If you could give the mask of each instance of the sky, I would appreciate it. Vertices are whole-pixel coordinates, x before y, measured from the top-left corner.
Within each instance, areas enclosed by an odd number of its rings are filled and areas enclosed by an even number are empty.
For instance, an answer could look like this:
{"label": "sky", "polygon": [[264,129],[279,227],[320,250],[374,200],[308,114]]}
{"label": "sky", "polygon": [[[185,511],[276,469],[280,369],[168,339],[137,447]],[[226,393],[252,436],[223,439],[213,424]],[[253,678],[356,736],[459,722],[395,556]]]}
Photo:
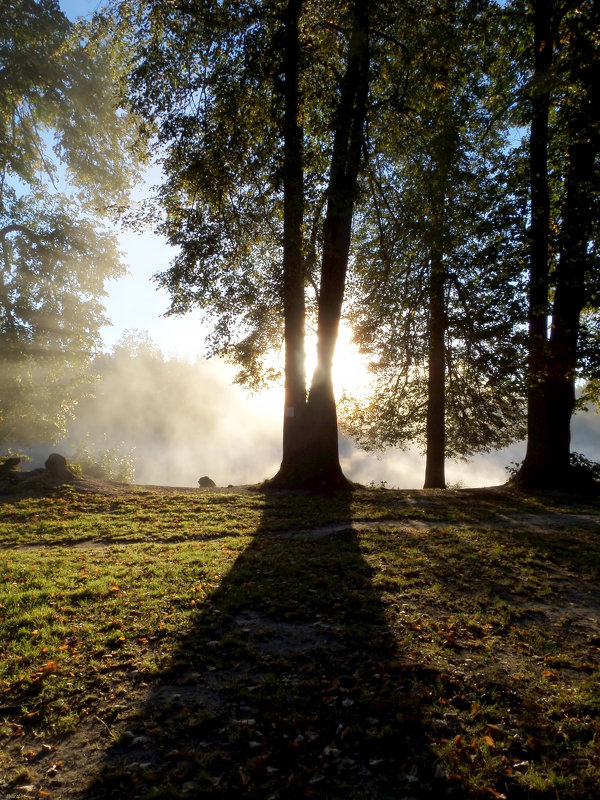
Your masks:
{"label": "sky", "polygon": [[[223,473],[215,477],[219,484],[257,482],[275,473],[280,456],[283,397],[281,387],[264,396],[249,397],[240,387],[232,386],[233,372],[221,363],[203,363],[200,367],[206,385],[217,386],[235,444],[227,439],[228,426],[221,423],[209,425],[221,438],[208,442],[204,436],[204,452],[212,454],[203,460],[198,456],[197,476],[191,466],[183,471],[177,467],[177,459],[165,454],[138,469],[135,477],[138,482],[193,486],[200,474],[210,472],[209,465],[214,464]],[[204,329],[198,312],[181,317],[164,317],[169,305],[169,295],[152,281],[152,276],[169,265],[173,252],[165,241],[150,231],[143,234],[121,233],[118,238],[129,270],[128,276],[107,283],[106,309],[112,325],[101,330],[105,346],[108,350],[130,329],[146,330],[166,355],[176,355],[193,360],[203,354]],[[348,477],[361,483],[401,488],[416,488],[422,485],[425,459],[419,452],[390,450],[378,457],[358,450],[349,441],[341,441],[341,464]],[[449,484],[472,486],[499,485],[507,479],[506,466],[524,457],[524,444],[520,443],[502,451],[478,456],[470,462],[447,462],[447,479]],[[592,412],[578,415],[573,425],[573,450],[585,453],[588,457],[600,460],[600,417]],[[101,0],[61,0],[60,7],[70,19],[91,14],[102,5]],[[257,435],[244,435],[244,431],[261,432]],[[171,464],[169,473],[160,467]]]}

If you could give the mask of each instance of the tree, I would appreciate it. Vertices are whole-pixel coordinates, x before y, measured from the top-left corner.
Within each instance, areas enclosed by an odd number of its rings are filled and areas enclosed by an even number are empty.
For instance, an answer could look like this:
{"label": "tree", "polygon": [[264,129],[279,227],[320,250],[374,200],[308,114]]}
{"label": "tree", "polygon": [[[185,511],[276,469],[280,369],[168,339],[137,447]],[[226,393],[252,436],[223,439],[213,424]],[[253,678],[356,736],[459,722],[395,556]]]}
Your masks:
{"label": "tree", "polygon": [[133,132],[128,117],[117,112],[108,90],[116,76],[120,59],[118,44],[105,36],[106,31],[96,22],[87,28],[72,26],[52,0],[10,0],[0,20],[0,78],[0,356],[2,375],[0,390],[0,440],[24,444],[41,439],[54,441],[64,432],[66,420],[90,381],[89,362],[98,344],[100,327],[107,322],[100,302],[106,278],[118,276],[122,270],[113,237],[97,221],[108,213],[107,203],[121,203],[134,167],[135,157],[127,148]]}
{"label": "tree", "polygon": [[352,316],[359,345],[371,356],[376,388],[371,398],[346,403],[345,428],[367,449],[418,442],[426,451],[425,488],[445,487],[445,457],[462,457],[508,443],[522,434],[522,393],[519,377],[522,290],[514,242],[518,240],[519,210],[507,149],[507,122],[501,100],[508,76],[500,66],[498,52],[487,44],[501,39],[502,21],[492,4],[436,2],[412,30],[404,62],[396,62],[395,84],[401,88],[370,128],[371,153],[368,179],[369,205],[364,208],[356,258],[355,298]]}
{"label": "tree", "polygon": [[582,314],[592,318],[598,309],[598,219],[600,132],[600,46],[597,36],[600,14],[596,3],[576,4],[536,0],[531,5],[533,34],[529,102],[531,124],[529,144],[531,207],[530,244],[528,430],[526,458],[516,478],[523,486],[549,488],[569,485],[570,423],[575,406],[575,382],[582,359],[586,327],[582,325]]}
{"label": "tree", "polygon": [[281,468],[275,479],[276,484],[290,485],[325,482],[330,485],[343,485],[345,481],[339,464],[337,416],[332,376],[332,367],[341,316],[349,254],[353,213],[357,195],[358,176],[361,164],[369,85],[369,3],[357,0],[352,8],[352,24],[345,72],[341,80],[333,130],[333,141],[327,193],[327,206],[323,229],[323,248],[318,305],[317,332],[317,362],[303,414],[305,443],[301,451],[284,452]]}
{"label": "tree", "polygon": [[[344,484],[337,451],[337,422],[331,371],[345,283],[353,211],[361,162],[369,80],[369,3],[354,2],[323,6],[317,2],[204,2],[178,7],[155,0],[129,25],[137,52],[129,96],[131,107],[157,129],[156,145],[165,155],[161,199],[165,217],[160,229],[181,252],[158,280],[172,292],[172,314],[200,305],[214,320],[212,350],[229,355],[242,366],[241,380],[255,385],[262,377],[265,352],[278,346],[284,321],[286,385],[283,458],[276,485]],[[307,314],[317,317],[318,363],[307,397],[304,370],[304,330]],[[133,6],[123,2],[119,7],[120,18],[126,22]],[[320,266],[316,255],[322,246]]]}

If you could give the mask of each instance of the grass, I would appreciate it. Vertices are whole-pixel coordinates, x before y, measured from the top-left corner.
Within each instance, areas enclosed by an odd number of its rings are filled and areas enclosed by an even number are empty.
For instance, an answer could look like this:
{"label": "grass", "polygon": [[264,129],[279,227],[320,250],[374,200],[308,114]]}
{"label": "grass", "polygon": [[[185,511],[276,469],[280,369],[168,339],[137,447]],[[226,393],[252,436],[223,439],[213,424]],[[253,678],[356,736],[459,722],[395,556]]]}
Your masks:
{"label": "grass", "polygon": [[244,493],[173,495],[142,491],[120,496],[84,495],[65,487],[51,496],[6,498],[0,508],[0,796],[67,798],[239,797],[274,798],[530,798],[578,800],[600,796],[600,533],[598,504],[571,503],[567,498],[462,490],[445,493],[365,490],[329,495]]}

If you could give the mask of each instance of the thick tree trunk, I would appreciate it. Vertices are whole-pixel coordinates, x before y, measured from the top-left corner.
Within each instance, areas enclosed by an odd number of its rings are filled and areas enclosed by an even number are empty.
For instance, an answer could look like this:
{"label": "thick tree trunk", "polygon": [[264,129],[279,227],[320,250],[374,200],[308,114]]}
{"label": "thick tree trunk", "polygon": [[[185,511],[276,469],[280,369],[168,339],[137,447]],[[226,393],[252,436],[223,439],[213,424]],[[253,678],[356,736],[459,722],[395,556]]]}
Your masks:
{"label": "thick tree trunk", "polygon": [[550,339],[550,355],[549,396],[552,397],[548,448],[552,466],[558,476],[567,476],[569,469],[570,445],[570,425],[575,406],[575,379],[578,356],[577,352],[581,315],[587,301],[586,274],[589,265],[588,246],[596,220],[593,200],[596,193],[594,182],[595,166],[600,150],[600,58],[595,41],[600,13],[597,9],[595,16],[585,22],[578,17],[570,30],[570,85],[578,89],[579,96],[568,113],[566,129],[569,139],[566,159],[567,163],[565,194],[561,217],[560,251],[552,313],[552,327]]}
{"label": "thick tree trunk", "polygon": [[307,405],[307,458],[313,472],[313,479],[323,483],[338,485],[346,483],[339,463],[337,417],[332,377],[333,360],[341,316],[351,237],[352,219],[357,192],[357,180],[361,163],[369,83],[369,2],[356,0],[353,10],[353,27],[349,46],[347,68],[340,89],[340,98],[337,110],[324,232],[324,239],[318,314],[317,341],[317,365],[312,378]]}
{"label": "thick tree trunk", "polygon": [[550,70],[552,65],[553,35],[552,22],[554,0],[534,0],[534,72],[531,91],[530,170],[531,223],[530,228],[528,372],[527,423],[527,448],[525,460],[520,471],[520,481],[526,485],[537,478],[548,461],[548,434],[550,423],[550,408],[547,388],[548,368],[549,258],[550,202],[548,179],[548,149],[550,94],[549,89]]}
{"label": "thick tree trunk", "polygon": [[550,343],[549,374],[546,386],[549,399],[549,423],[545,450],[547,461],[542,470],[543,486],[560,486],[568,482],[568,475],[570,455],[570,425],[575,406],[575,376],[577,364],[577,347],[580,325],[580,318],[587,298],[584,284],[589,232],[589,201],[585,208],[585,186],[593,170],[595,155],[589,141],[575,143],[569,153],[569,170],[566,201],[563,213],[563,231],[553,307]]}
{"label": "thick tree trunk", "polygon": [[429,343],[428,366],[428,397],[426,431],[426,460],[424,488],[438,488],[442,489],[446,488],[445,473],[445,347],[446,319],[445,286],[446,278],[441,249],[437,246],[431,256],[429,287],[429,328],[428,333]]}
{"label": "thick tree trunk", "polygon": [[317,364],[312,380],[303,418],[304,441],[300,455],[284,474],[280,471],[276,479],[277,485],[298,486],[334,486],[348,485],[339,463],[337,417],[332,377],[332,366],[341,315],[351,236],[352,216],[357,193],[357,179],[361,162],[369,81],[369,17],[368,2],[357,0],[353,8],[353,26],[349,45],[347,67],[340,86],[340,95],[335,122],[332,159],[330,169],[318,308],[317,349]]}
{"label": "thick tree trunk", "polygon": [[304,211],[304,198],[302,148],[302,130],[299,124],[300,108],[299,74],[300,66],[300,51],[298,31],[298,22],[303,0],[289,0],[285,16],[284,75],[284,161],[283,178],[284,200],[283,287],[285,365],[285,389],[283,431],[283,455],[279,472],[275,480],[285,482],[302,456],[305,440],[304,432],[306,397],[305,355],[305,267],[303,253],[302,230]]}
{"label": "thick tree trunk", "polygon": [[532,394],[527,455],[519,476],[521,483],[527,487],[550,488],[570,487],[569,463],[570,459],[570,424],[575,405],[575,379],[578,355],[577,350],[581,315],[586,303],[586,271],[588,267],[588,246],[594,222],[592,178],[600,149],[600,98],[598,94],[600,82],[600,61],[595,44],[595,34],[598,24],[598,11],[594,19],[577,18],[572,25],[568,57],[570,65],[569,84],[578,91],[567,113],[566,133],[568,138],[566,158],[565,192],[561,215],[560,249],[555,281],[551,329],[544,369]]}

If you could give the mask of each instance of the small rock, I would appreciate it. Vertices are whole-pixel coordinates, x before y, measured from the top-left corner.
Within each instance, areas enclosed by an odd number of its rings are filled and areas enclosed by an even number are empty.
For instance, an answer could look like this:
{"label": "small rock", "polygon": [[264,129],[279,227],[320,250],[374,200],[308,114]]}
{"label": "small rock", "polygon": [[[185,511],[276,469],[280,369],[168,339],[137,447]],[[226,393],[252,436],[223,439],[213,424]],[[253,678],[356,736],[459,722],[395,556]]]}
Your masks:
{"label": "small rock", "polygon": [[45,462],[45,468],[53,477],[64,480],[67,480],[74,477],[74,472],[69,467],[66,459],[63,455],[56,453],[52,453]]}
{"label": "small rock", "polygon": [[208,476],[203,476],[198,480],[198,484],[200,488],[216,488],[216,483]]}

